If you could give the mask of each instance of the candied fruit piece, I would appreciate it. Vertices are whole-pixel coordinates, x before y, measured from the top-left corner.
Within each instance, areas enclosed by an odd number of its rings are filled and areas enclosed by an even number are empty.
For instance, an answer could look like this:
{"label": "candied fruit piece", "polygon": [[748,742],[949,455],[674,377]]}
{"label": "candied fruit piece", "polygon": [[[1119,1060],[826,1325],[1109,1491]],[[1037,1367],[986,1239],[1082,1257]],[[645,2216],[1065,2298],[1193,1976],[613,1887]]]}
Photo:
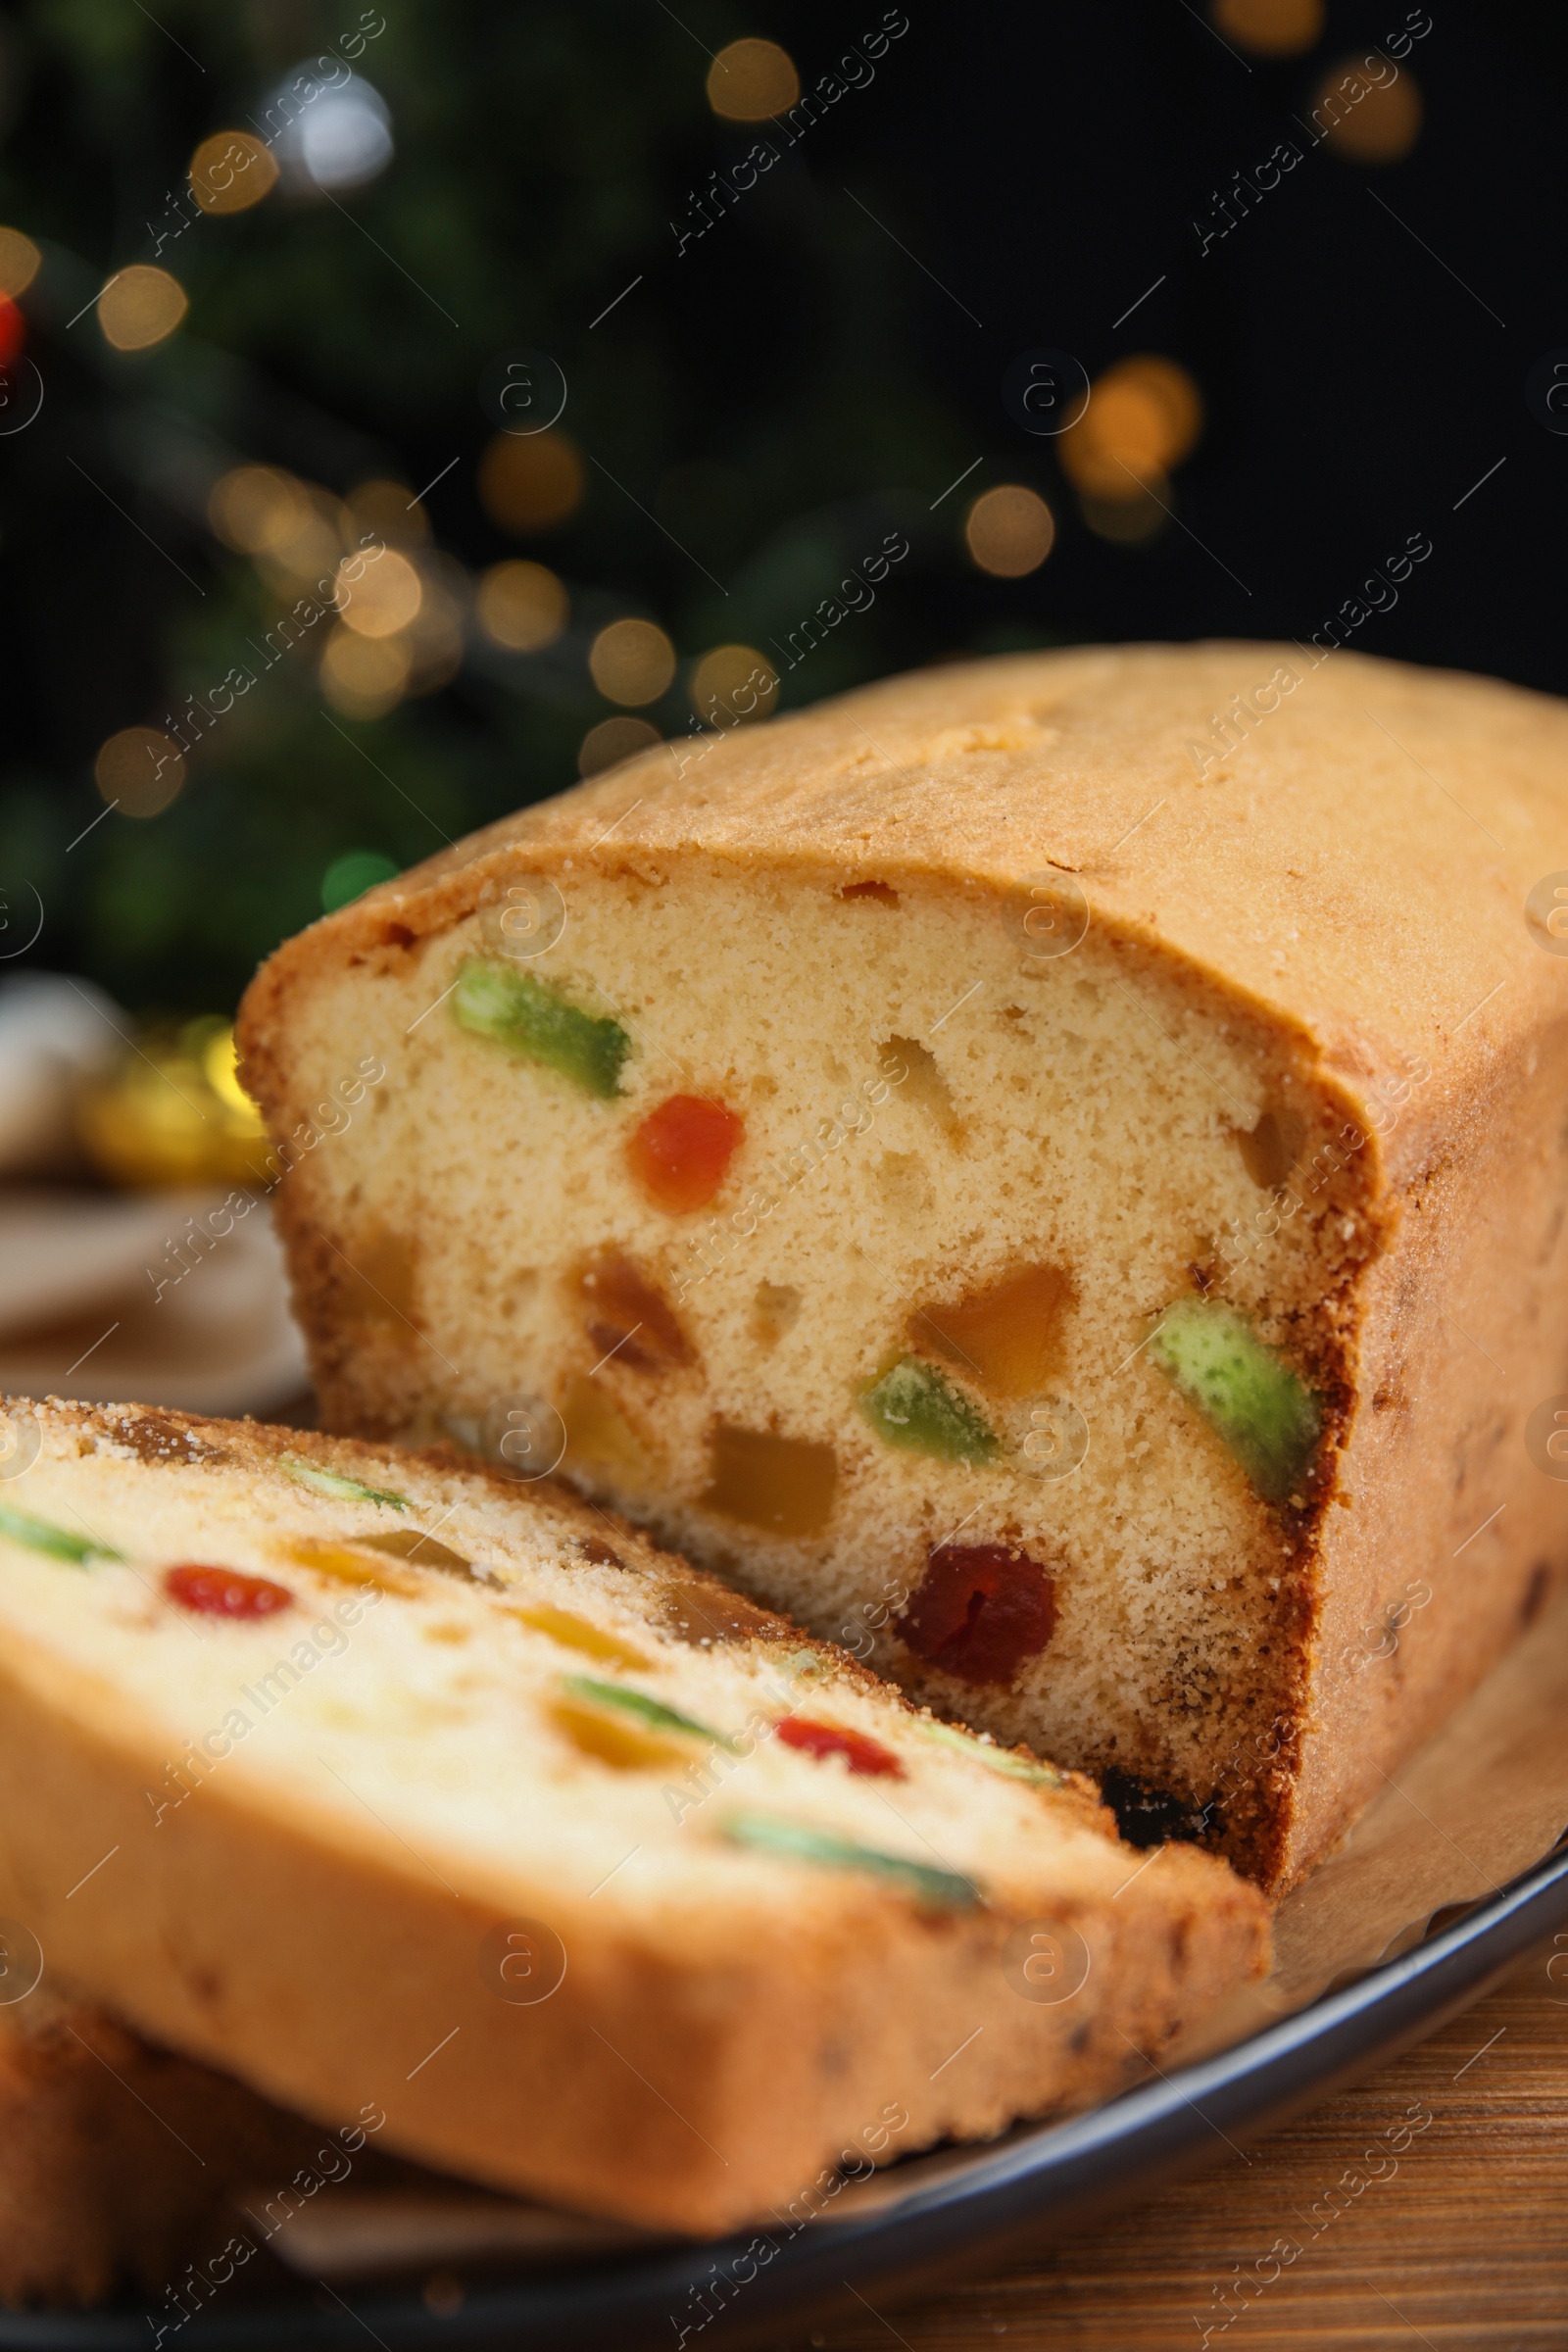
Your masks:
{"label": "candied fruit piece", "polygon": [[357,1546],[410,1562],[419,1567],[437,1570],[476,1582],[470,1561],[433,1537],[415,1528],[405,1528],[368,1536],[356,1535],[352,1540]]}
{"label": "candied fruit piece", "polygon": [[967,1908],[981,1901],[979,1889],[965,1876],[862,1845],[808,1825],[767,1814],[747,1811],[733,1814],[721,1825],[721,1834],[732,1843],[787,1859],[814,1863],[825,1867],[859,1870],[890,1880],[924,1902],[937,1906]]}
{"label": "candied fruit piece", "polygon": [[678,1093],[649,1112],[627,1139],[627,1157],[635,1180],[654,1204],[673,1214],[689,1213],[705,1207],[717,1194],[746,1130],[741,1116],[716,1101]]}
{"label": "candied fruit piece", "polygon": [[7,1505],[0,1504],[0,1536],[18,1544],[79,1567],[95,1556],[119,1561],[123,1555],[90,1536],[79,1536]]}
{"label": "candied fruit piece", "polygon": [[758,1432],[719,1422],[710,1436],[710,1483],[700,1498],[702,1506],[731,1520],[786,1538],[811,1537],[827,1526],[833,1508],[837,1484],[837,1458],[830,1445]]}
{"label": "candied fruit piece", "polygon": [[334,1499],[366,1501],[402,1510],[409,1508],[408,1497],[393,1491],[372,1488],[352,1478],[332,1472],[299,1458],[287,1455],[279,1457],[279,1466],[290,1480],[314,1492]]}
{"label": "candied fruit piece", "polygon": [[256,1620],[291,1607],[296,1597],[288,1588],[262,1577],[223,1567],[193,1563],[174,1566],[166,1571],[162,1580],[167,1597],[194,1613],[235,1620]]}
{"label": "candied fruit piece", "polygon": [[567,1435],[566,1471],[592,1474],[640,1489],[649,1486],[657,1469],[653,1455],[613,1402],[601,1381],[583,1374],[573,1381],[563,1401],[562,1412]]}
{"label": "candied fruit piece", "polygon": [[1321,1433],[1321,1411],[1318,1399],[1281,1356],[1265,1345],[1237,1310],[1218,1300],[1190,1298],[1172,1304],[1149,1344],[1149,1354],[1225,1443],[1258,1494],[1273,1504],[1283,1503],[1296,1493],[1309,1466]]}
{"label": "candied fruit piece", "polygon": [[896,1754],[877,1740],[861,1732],[790,1716],[776,1724],[776,1737],[785,1744],[820,1758],[843,1757],[851,1773],[870,1777],[906,1778],[904,1765]]}
{"label": "candied fruit piece", "polygon": [[879,1061],[885,1063],[890,1056],[904,1066],[905,1076],[890,1083],[896,1083],[905,1098],[918,1106],[956,1148],[962,1145],[967,1131],[956,1108],[950,1087],[930,1050],[913,1040],[896,1036],[889,1038],[879,1054]]}
{"label": "candied fruit piece", "polygon": [[635,1669],[647,1668],[652,1662],[647,1653],[622,1638],[605,1631],[574,1611],[543,1602],[508,1606],[505,1612],[567,1648],[602,1661]]}
{"label": "candied fruit piece", "polygon": [[1054,1264],[1026,1265],[986,1286],[966,1293],[956,1301],[918,1308],[907,1325],[911,1344],[926,1353],[936,1352],[989,1394],[1009,1399],[1039,1394],[1059,1368],[1062,1319],[1076,1290],[1070,1275]]}
{"label": "candied fruit piece", "polygon": [[564,1678],[562,1688],[569,1697],[622,1712],[657,1731],[698,1739],[736,1754],[743,1752],[735,1740],[652,1696],[626,1686],[577,1674]]}
{"label": "candied fruit piece", "polygon": [[749,1324],[750,1335],[762,1347],[772,1349],[794,1326],[799,1317],[804,1301],[802,1292],[794,1286],[773,1284],[764,1280],[759,1283],[756,1290]]}
{"label": "candied fruit piece", "polygon": [[967,1755],[997,1774],[1034,1786],[1059,1789],[1068,1786],[1067,1776],[1058,1769],[1028,1754],[1000,1746],[955,1725],[923,1718],[916,1727],[927,1739]]}
{"label": "candied fruit piece", "polygon": [[891,1445],[941,1458],[977,1465],[996,1457],[1000,1442],[979,1410],[934,1367],[906,1356],[893,1365],[861,1396],[862,1409],[880,1436]]}
{"label": "candied fruit piece", "polygon": [[897,1625],[905,1643],[917,1657],[961,1681],[977,1685],[1010,1686],[1023,1662],[1045,1650],[1053,1636],[1055,1617],[1054,1583],[1047,1568],[1027,1554],[1003,1544],[945,1545],[930,1550],[926,1572]]}
{"label": "candied fruit piece", "polygon": [[582,1755],[620,1771],[662,1769],[692,1760],[690,1740],[650,1727],[567,1692],[553,1700],[549,1711],[557,1728]]}
{"label": "candied fruit piece", "polygon": [[405,1326],[416,1323],[416,1251],[414,1243],[383,1228],[372,1227],[350,1243],[348,1253],[338,1253],[343,1310],[348,1319],[359,1324]]}
{"label": "candied fruit piece", "polygon": [[576,1287],[587,1309],[586,1334],[603,1358],[612,1356],[618,1365],[643,1372],[658,1373],[689,1365],[695,1360],[693,1351],[673,1312],[661,1293],[623,1255],[608,1250],[589,1260],[576,1275]]}
{"label": "candied fruit piece", "polygon": [[290,1540],[282,1546],[290,1560],[330,1581],[410,1597],[424,1590],[416,1576],[405,1569],[386,1564],[383,1559],[368,1557],[357,1540],[339,1542],[305,1537]]}
{"label": "candied fruit piece", "polygon": [[477,1035],[488,1037],[529,1059],[554,1069],[589,1094],[605,1100],[618,1095],[621,1068],[632,1047],[629,1035],[616,1020],[585,1013],[533,974],[475,957],[463,965],[451,1000],[457,1023]]}
{"label": "candied fruit piece", "polygon": [[1283,1186],[1298,1156],[1304,1136],[1304,1122],[1298,1113],[1263,1110],[1251,1130],[1235,1130],[1235,1137],[1247,1172],[1257,1187],[1273,1192]]}

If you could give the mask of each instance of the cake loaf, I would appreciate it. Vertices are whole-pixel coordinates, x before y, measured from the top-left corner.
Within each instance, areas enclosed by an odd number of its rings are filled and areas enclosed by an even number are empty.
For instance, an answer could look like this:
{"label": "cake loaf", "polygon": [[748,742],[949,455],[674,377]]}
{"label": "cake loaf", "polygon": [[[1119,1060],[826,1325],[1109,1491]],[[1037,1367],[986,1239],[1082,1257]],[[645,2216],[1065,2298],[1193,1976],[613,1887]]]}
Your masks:
{"label": "cake loaf", "polygon": [[[1568,854],[1568,715],[1559,704],[1494,683],[1293,648],[1235,644],[1025,656],[896,680],[797,716],[643,759],[472,837],[288,942],[254,982],[242,1022],[244,1071],[288,1162],[280,1212],[328,1425],[491,1445],[513,1413],[574,1481],[956,1715],[1097,1773],[1140,1833],[1206,1836],[1264,1886],[1291,1884],[1499,1652],[1562,1564],[1565,1494],[1532,1420],[1568,1401],[1568,941],[1559,936]],[[332,1088],[362,1055],[385,1075],[347,1118]]]}
{"label": "cake loaf", "polygon": [[34,1458],[0,1491],[0,1902],[13,1938],[143,2034],[339,2132],[376,2113],[377,2148],[578,2211],[698,2233],[762,2218],[841,2164],[866,2169],[946,2136],[987,2136],[1017,2116],[1102,2097],[1265,1958],[1263,1902],[1218,1861],[1179,1848],[1151,1862],[1120,1842],[1088,1784],[921,1713],[864,1670],[567,1494],[432,1457],[159,1411],[11,1402],[14,1459]]}

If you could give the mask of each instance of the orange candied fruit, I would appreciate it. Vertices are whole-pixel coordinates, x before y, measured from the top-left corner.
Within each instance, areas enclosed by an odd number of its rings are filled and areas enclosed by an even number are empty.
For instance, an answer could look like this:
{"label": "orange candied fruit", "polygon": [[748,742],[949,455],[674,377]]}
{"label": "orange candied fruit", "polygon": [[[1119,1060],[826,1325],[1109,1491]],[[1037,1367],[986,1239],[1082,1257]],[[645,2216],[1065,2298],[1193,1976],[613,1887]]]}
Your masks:
{"label": "orange candied fruit", "polygon": [[712,1099],[675,1094],[645,1116],[628,1140],[627,1154],[634,1178],[654,1204],[673,1214],[691,1213],[708,1205],[717,1193],[745,1133],[742,1116]]}

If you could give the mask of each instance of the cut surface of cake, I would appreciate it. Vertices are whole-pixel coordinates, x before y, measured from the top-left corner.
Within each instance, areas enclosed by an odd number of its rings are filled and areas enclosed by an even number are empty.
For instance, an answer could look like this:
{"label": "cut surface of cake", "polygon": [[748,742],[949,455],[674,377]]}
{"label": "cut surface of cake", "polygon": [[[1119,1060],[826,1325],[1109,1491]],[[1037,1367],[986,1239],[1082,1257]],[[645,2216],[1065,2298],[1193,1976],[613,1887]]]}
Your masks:
{"label": "cut surface of cake", "polygon": [[6,1410],[24,1471],[0,1491],[0,1914],[50,1969],[162,2046],[225,2069],[265,2096],[335,2128],[375,2107],[381,2149],[581,2211],[698,2233],[760,2218],[858,2153],[867,2165],[1107,2093],[1265,1959],[1266,1906],[1220,1863],[1180,1846],[1151,1859],[1121,1843],[1088,1783],[921,1713],[874,1676],[568,1494],[454,1462],[245,1423],[12,1399]]}
{"label": "cut surface of cake", "polygon": [[1268,1886],[1297,1879],[1514,1635],[1563,1561],[1565,1497],[1529,1417],[1568,1385],[1568,1249],[1563,1236],[1568,982],[1550,888],[1568,863],[1562,706],[1501,685],[1285,646],[1221,645],[1026,656],[897,680],[797,716],[647,757],[464,842],[290,941],[253,984],[240,1027],[245,1076],[279,1142],[281,1219],[328,1426],[466,1446],[551,1467],[956,1716],[1103,1776],[1128,1820],[1211,1840]]}

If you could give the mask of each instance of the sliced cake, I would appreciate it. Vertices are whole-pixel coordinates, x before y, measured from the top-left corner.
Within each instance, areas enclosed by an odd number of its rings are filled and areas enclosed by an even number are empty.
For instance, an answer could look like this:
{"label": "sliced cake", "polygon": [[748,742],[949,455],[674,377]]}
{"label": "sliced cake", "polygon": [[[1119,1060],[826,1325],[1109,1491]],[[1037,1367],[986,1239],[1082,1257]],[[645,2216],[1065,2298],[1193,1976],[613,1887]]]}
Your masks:
{"label": "sliced cake", "polygon": [[384,2110],[383,2148],[564,2206],[684,2231],[713,2231],[786,2206],[826,2168],[997,2131],[1016,2116],[1102,2097],[1265,1957],[1265,1906],[1219,1863],[1181,1846],[1148,1858],[1117,1841],[1091,1787],[919,1711],[857,1665],[563,1492],[431,1456],[150,1410],[11,1403],[29,1466],[0,1489],[0,1913],[68,1980],[149,2036],[333,2128]]}
{"label": "sliced cake", "polygon": [[[489,1447],[522,1440],[578,1483],[953,1713],[1096,1772],[1142,1834],[1205,1835],[1266,1886],[1294,1880],[1499,1651],[1563,1561],[1566,1491],[1543,1449],[1568,1383],[1568,968],[1560,939],[1568,712],[1506,686],[1290,647],[1233,645],[1033,655],[895,681],[790,719],[647,757],[462,843],[289,942],[257,979],[241,1024],[245,1074],[279,1143],[282,1219],[328,1426]],[[385,1074],[335,1107],[359,1066]]]}

